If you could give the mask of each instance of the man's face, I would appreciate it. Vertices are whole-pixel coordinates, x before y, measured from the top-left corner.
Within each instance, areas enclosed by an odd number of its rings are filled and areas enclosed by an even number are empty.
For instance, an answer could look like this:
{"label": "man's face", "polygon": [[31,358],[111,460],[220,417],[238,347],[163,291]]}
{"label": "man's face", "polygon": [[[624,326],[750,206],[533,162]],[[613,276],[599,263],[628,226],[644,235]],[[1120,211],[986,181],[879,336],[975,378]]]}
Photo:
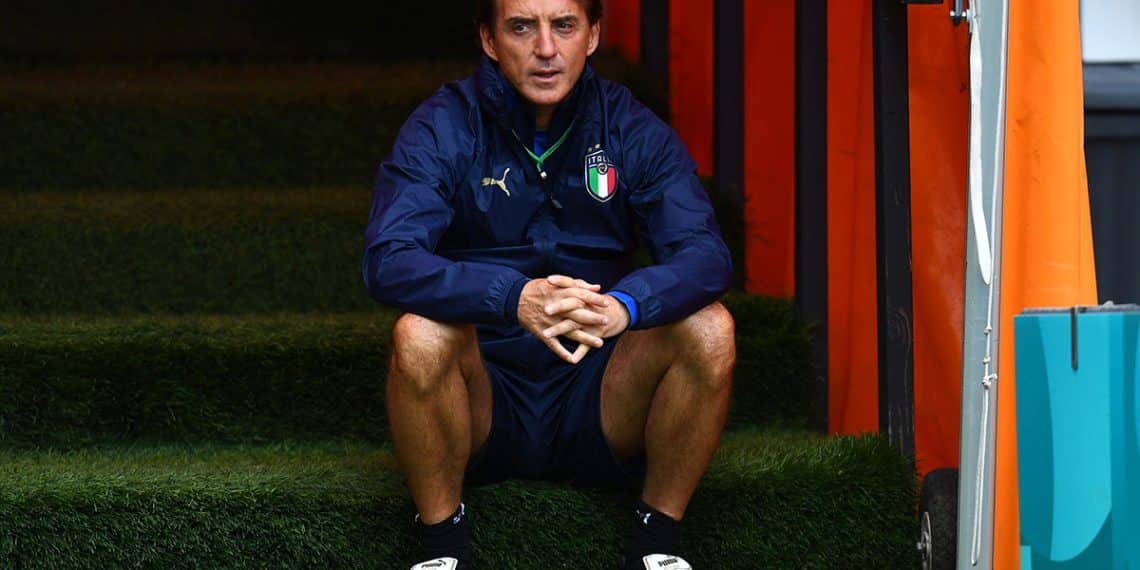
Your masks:
{"label": "man's face", "polygon": [[600,24],[590,25],[581,0],[499,0],[494,29],[480,28],[483,49],[487,55],[498,63],[504,76],[520,94],[534,105],[541,124],[544,115],[548,119],[555,106],[567,97],[583,71],[587,57],[594,52],[598,44]]}

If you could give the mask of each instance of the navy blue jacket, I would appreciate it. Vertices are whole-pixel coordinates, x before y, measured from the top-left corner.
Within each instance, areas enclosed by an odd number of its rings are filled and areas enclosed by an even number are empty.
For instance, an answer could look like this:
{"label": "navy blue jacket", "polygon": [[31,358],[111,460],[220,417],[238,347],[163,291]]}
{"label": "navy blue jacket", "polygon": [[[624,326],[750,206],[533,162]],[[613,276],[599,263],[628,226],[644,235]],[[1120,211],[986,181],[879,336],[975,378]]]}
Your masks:
{"label": "navy blue jacket", "polygon": [[[717,299],[730,286],[731,262],[706,193],[695,174],[695,164],[673,130],[635,99],[625,87],[597,77],[589,64],[569,97],[556,109],[547,133],[550,146],[569,130],[562,145],[539,167],[525,149],[534,143],[534,119],[492,61],[484,57],[476,76],[443,86],[414,112],[401,129],[391,155],[380,166],[365,241],[363,276],[370,294],[380,302],[439,321],[478,324],[481,341],[518,339],[528,335],[517,323],[518,296],[526,281],[558,273],[600,284],[604,291],[624,291],[636,301],[638,318],[633,328],[649,328],[680,320]],[[633,257],[641,239],[645,239],[655,264],[638,268]],[[616,188],[602,196],[590,177],[607,179]],[[553,355],[538,343],[541,352]]]}

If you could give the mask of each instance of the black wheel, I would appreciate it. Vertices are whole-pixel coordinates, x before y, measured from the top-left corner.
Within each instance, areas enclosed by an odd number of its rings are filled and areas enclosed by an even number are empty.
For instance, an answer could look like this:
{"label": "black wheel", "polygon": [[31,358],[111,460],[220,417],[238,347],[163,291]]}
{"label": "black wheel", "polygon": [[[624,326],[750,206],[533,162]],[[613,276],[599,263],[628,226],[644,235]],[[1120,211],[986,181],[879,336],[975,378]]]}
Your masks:
{"label": "black wheel", "polygon": [[958,470],[946,468],[933,471],[925,476],[922,482],[919,507],[920,525],[920,537],[918,545],[922,559],[922,569],[927,570],[952,570],[956,569],[958,508]]}

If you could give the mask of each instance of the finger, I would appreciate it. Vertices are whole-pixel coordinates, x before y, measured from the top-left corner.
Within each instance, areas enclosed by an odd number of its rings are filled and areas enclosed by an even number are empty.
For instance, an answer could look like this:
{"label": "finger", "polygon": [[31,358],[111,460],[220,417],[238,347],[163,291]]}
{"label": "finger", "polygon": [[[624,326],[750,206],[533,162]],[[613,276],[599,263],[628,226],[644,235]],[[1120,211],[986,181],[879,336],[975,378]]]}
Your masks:
{"label": "finger", "polygon": [[543,338],[550,339],[570,333],[576,329],[580,328],[580,324],[570,319],[566,319],[542,331]]}
{"label": "finger", "polygon": [[576,364],[578,360],[573,360],[573,355],[559,342],[558,338],[542,338],[543,342],[561,359],[572,364]]}
{"label": "finger", "polygon": [[601,307],[608,307],[610,304],[610,299],[606,296],[593,291],[577,288],[567,289],[568,294],[589,304]]}
{"label": "finger", "polygon": [[544,310],[547,315],[555,315],[569,312],[585,308],[586,302],[579,298],[571,296],[562,298],[546,304]]}
{"label": "finger", "polygon": [[599,291],[601,286],[597,284],[592,284],[585,280],[572,278],[567,276],[559,275],[552,275],[547,278],[548,282],[562,288],[580,288],[592,291]]}
{"label": "finger", "polygon": [[600,290],[601,286],[597,284],[593,284],[581,279],[573,279],[573,286],[579,288],[585,289],[596,292]]}
{"label": "finger", "polygon": [[547,281],[551,284],[560,287],[565,288],[574,286],[574,279],[570,277],[562,275],[555,274],[547,277]]}
{"label": "finger", "polygon": [[605,341],[601,338],[581,329],[575,329],[564,335],[569,339],[575,341],[593,348],[601,348]]}
{"label": "finger", "polygon": [[569,339],[582,343],[586,343],[598,348],[604,343],[604,329],[597,327],[587,327],[571,320],[566,320],[555,325],[543,331],[541,335],[545,338],[553,338],[559,336],[564,336]]}
{"label": "finger", "polygon": [[570,361],[572,364],[576,364],[582,360],[585,356],[591,349],[590,345],[584,344],[580,344],[575,351],[570,357]]}
{"label": "finger", "polygon": [[601,326],[609,323],[609,316],[586,308],[567,312],[562,316],[584,326]]}

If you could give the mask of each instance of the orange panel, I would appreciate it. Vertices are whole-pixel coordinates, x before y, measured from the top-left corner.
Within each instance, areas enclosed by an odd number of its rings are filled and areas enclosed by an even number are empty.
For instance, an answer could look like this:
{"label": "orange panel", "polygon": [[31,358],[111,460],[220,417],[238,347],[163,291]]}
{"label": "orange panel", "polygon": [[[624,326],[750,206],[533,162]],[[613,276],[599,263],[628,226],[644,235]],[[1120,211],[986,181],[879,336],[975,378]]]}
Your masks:
{"label": "orange panel", "polygon": [[876,291],[875,162],[872,60],[871,5],[870,0],[850,0],[828,4],[828,200],[829,296],[829,425],[834,433],[855,433],[878,430],[877,295]]}
{"label": "orange panel", "polygon": [[669,4],[670,35],[669,60],[670,108],[673,126],[697,163],[700,176],[711,176],[713,172],[713,130],[714,30],[713,3],[705,0],[672,0]]}
{"label": "orange panel", "polygon": [[795,294],[794,265],[795,88],[795,5],[785,0],[758,0],[744,3],[745,40],[744,53],[745,94],[744,123],[744,161],[746,288],[751,293],[790,298]]}
{"label": "orange panel", "polygon": [[960,414],[965,241],[966,181],[968,158],[969,106],[968,27],[951,25],[944,6],[915,6],[908,11],[910,139],[915,383],[915,440],[918,470],[923,474],[939,467],[958,467]]}
{"label": "orange panel", "polygon": [[603,45],[616,49],[630,61],[637,62],[640,58],[640,0],[605,0],[603,22]]}
{"label": "orange panel", "polygon": [[1005,170],[1004,233],[1002,269],[997,428],[997,455],[994,569],[1019,570],[1019,534],[1013,317],[1026,307],[1096,304],[1097,298],[1084,153],[1082,69],[1077,2],[1042,2],[1030,0],[1010,0],[1009,44]]}

